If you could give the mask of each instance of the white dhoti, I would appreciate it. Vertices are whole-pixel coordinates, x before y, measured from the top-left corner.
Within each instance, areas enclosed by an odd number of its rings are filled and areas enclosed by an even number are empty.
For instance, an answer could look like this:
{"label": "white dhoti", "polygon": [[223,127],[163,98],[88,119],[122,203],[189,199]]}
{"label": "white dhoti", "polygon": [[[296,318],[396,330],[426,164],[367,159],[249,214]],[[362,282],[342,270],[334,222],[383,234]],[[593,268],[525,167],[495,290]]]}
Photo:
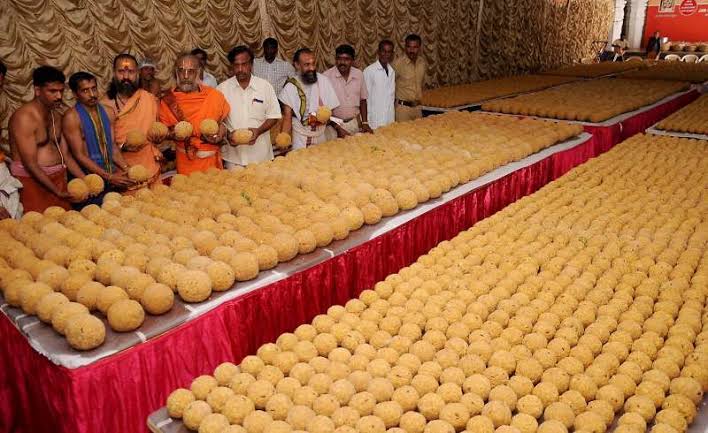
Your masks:
{"label": "white dhoti", "polygon": [[[296,82],[288,81],[280,93],[280,99],[283,104],[291,108],[292,112],[292,149],[299,149],[326,141],[325,130],[325,125],[319,125],[314,128],[302,124],[303,118],[317,112],[320,107],[326,107],[332,110],[339,106],[339,101],[328,78],[318,73],[316,83],[303,83],[299,77],[294,77]],[[300,106],[304,103],[304,107]]]}
{"label": "white dhoti", "polygon": [[[356,117],[348,121],[341,123],[342,128],[349,133],[353,135],[360,132],[360,125],[357,117]],[[326,131],[326,137],[327,141],[336,139],[338,137],[337,132],[333,126],[327,126]]]}
{"label": "white dhoti", "polygon": [[322,143],[326,141],[326,129],[325,125],[319,125],[313,128],[304,126],[300,122],[293,118],[292,127],[292,150],[304,148],[308,146]]}

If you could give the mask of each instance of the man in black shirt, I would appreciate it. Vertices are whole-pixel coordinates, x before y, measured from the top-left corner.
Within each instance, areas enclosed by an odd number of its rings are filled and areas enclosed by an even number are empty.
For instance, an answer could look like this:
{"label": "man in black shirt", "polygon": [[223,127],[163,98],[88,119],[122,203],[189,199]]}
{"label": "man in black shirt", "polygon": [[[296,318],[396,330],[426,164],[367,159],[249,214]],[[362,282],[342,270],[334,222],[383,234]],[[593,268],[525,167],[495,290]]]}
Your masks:
{"label": "man in black shirt", "polygon": [[655,33],[649,38],[647,46],[647,59],[654,58],[658,58],[659,54],[661,50],[661,37],[659,31],[655,31]]}

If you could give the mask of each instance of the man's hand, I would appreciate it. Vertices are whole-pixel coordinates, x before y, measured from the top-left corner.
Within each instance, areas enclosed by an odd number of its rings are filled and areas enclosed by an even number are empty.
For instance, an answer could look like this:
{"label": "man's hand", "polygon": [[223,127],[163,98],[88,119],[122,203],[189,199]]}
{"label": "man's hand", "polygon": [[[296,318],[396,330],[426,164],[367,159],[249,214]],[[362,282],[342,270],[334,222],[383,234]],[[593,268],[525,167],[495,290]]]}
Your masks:
{"label": "man's hand", "polygon": [[206,135],[202,134],[201,137],[202,141],[205,142],[212,144],[219,144],[223,140],[223,136],[221,134],[217,133],[217,134],[210,135]]}
{"label": "man's hand", "polygon": [[351,135],[348,131],[345,130],[342,126],[338,125],[336,125],[335,128],[338,138],[344,138]]}
{"label": "man's hand", "polygon": [[161,134],[155,131],[149,130],[146,136],[147,139],[154,144],[158,144],[165,140],[169,134]]}
{"label": "man's hand", "polygon": [[134,184],[134,182],[128,178],[128,176],[123,172],[117,172],[110,175],[107,180],[110,184],[118,187],[125,188],[130,186]]}
{"label": "man's hand", "polygon": [[367,123],[363,123],[361,127],[361,131],[362,133],[366,133],[373,134],[374,132]]}
{"label": "man's hand", "polygon": [[56,191],[53,193],[61,199],[69,201],[73,203],[75,203],[76,202],[68,192],[62,191]]}
{"label": "man's hand", "polygon": [[259,129],[260,128],[250,128],[248,129],[252,132],[252,136],[251,139],[248,144],[249,145],[255,145],[256,141],[258,138],[262,133]]}

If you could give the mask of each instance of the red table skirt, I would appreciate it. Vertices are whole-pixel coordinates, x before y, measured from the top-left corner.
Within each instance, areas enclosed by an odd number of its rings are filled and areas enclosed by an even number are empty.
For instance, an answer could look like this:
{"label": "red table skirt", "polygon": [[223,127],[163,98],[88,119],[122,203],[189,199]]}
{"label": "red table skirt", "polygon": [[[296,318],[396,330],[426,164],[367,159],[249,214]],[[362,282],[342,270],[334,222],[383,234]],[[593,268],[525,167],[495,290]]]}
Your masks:
{"label": "red table skirt", "polygon": [[27,341],[3,314],[0,320],[0,332],[4,345],[0,358],[4,374],[0,375],[0,432],[72,432],[137,432],[146,430],[145,420],[150,413],[164,405],[165,398],[174,388],[188,385],[195,376],[211,372],[220,362],[228,361],[237,362],[264,343],[274,341],[277,336],[309,321],[332,305],[344,303],[386,276],[410,264],[442,240],[448,239],[518,199],[531,193],[597,154],[598,145],[593,138],[574,148],[558,153],[438,207],[389,232],[291,277],[227,302],[206,314],[150,341],[85,367],[73,370],[54,365],[28,345]]}
{"label": "red table skirt", "polygon": [[688,104],[697,99],[700,95],[695,89],[674,99],[659,105],[651,109],[633,116],[623,121],[607,126],[584,125],[584,130],[592,134],[595,140],[595,150],[596,154],[603,153],[615,145],[636,134],[641,133],[659,121]]}

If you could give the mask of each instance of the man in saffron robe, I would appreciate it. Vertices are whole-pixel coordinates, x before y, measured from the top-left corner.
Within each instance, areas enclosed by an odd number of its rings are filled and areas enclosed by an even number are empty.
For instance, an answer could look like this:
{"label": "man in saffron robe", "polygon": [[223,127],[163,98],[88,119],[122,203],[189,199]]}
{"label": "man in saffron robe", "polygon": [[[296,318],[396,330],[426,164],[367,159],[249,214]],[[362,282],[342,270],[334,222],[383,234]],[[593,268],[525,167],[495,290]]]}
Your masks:
{"label": "man in saffron robe", "polygon": [[[158,118],[158,102],[154,95],[140,88],[138,77],[138,64],[135,58],[129,54],[119,54],[113,62],[114,76],[105,98],[100,101],[110,116],[115,119],[112,124],[114,128],[114,143],[121,149],[124,160],[130,166],[139,164],[145,167],[150,175],[148,184],[152,184],[158,181],[160,176],[160,161],[163,155],[155,145],[163,141],[165,137],[151,132],[150,127]],[[135,129],[146,135],[146,143],[138,149],[129,151],[124,148],[127,133]],[[145,185],[137,185],[127,189],[130,190]]]}
{"label": "man in saffron robe", "polygon": [[107,184],[106,191],[114,189],[124,189],[134,184],[127,177],[126,172],[129,167],[118,148],[114,145],[112,127],[109,116],[104,107],[98,103],[98,94],[96,78],[92,74],[85,72],[77,72],[70,77],[69,85],[77,100],[76,105],[65,113],[62,124],[64,135],[75,158],[86,171],[99,175]]}
{"label": "man in saffron robe", "polygon": [[[230,112],[230,106],[221,92],[200,82],[201,66],[198,58],[190,53],[178,57],[175,64],[175,71],[176,87],[164,93],[160,106],[160,121],[172,129],[182,120],[191,123],[193,130],[191,136],[184,140],[177,140],[176,164],[177,172],[181,174],[189,174],[196,171],[205,171],[211,168],[223,169],[220,146],[226,135],[226,128],[222,122]],[[214,134],[204,135],[200,129],[201,122],[206,119],[212,119],[218,123],[218,131]]]}
{"label": "man in saffron robe", "polygon": [[62,116],[57,110],[63,105],[62,101],[65,77],[61,71],[49,66],[41,66],[33,71],[33,81],[35,98],[17,109],[9,120],[9,135],[13,162],[10,168],[12,175],[22,183],[20,198],[25,212],[35,211],[40,212],[51,206],[59,206],[67,210],[71,208],[70,197],[67,191],[67,171],[76,177],[83,178],[84,174],[72,156],[62,135]]}

